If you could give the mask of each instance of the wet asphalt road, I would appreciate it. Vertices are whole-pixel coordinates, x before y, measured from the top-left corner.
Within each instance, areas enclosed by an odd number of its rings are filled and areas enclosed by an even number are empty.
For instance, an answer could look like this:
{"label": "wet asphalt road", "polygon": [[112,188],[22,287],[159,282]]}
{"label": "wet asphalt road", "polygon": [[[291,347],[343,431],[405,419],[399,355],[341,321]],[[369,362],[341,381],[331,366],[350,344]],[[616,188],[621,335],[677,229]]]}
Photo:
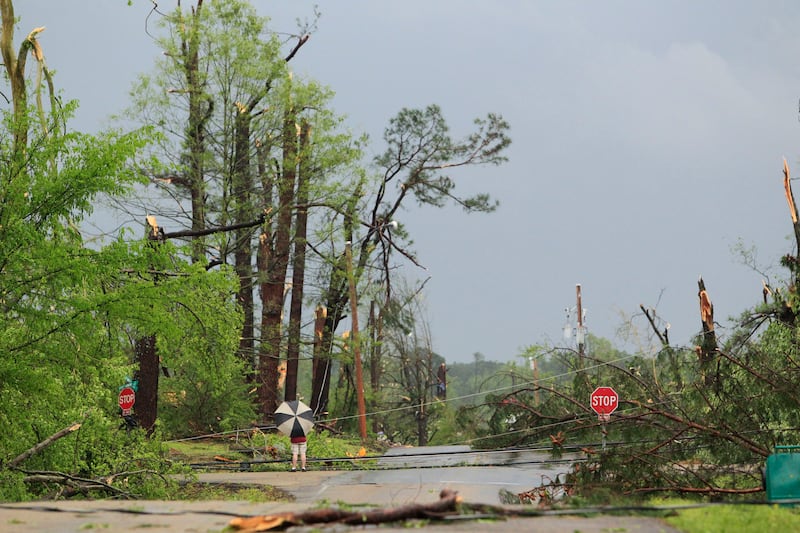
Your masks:
{"label": "wet asphalt road", "polygon": [[344,471],[332,476],[323,471],[295,472],[251,472],[231,473],[227,472],[200,474],[199,479],[204,482],[219,483],[230,482],[233,477],[239,483],[271,485],[293,494],[296,502],[312,505],[320,502],[395,506],[422,501],[435,500],[443,489],[456,490],[464,501],[494,504],[510,503],[502,498],[503,494],[515,495],[563,477],[577,456],[566,456],[557,461],[552,461],[546,453],[528,451],[508,453],[486,452],[470,452],[468,447],[442,446],[421,448],[394,448],[378,461],[377,469]]}

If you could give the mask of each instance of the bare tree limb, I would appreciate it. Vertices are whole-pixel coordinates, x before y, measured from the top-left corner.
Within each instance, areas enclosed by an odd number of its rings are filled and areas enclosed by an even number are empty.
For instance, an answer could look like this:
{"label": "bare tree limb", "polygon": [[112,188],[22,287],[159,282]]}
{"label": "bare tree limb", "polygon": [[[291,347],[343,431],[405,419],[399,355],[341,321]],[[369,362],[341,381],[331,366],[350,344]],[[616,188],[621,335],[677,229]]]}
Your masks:
{"label": "bare tree limb", "polygon": [[296,54],[303,45],[307,42],[310,37],[308,33],[299,38],[295,46],[287,56],[285,59],[286,62],[289,62]]}
{"label": "bare tree limb", "polygon": [[102,490],[111,494],[128,498],[134,498],[131,494],[109,484],[102,480],[83,478],[60,472],[48,471],[31,471],[19,470],[27,475],[23,481],[30,483],[57,483],[65,485],[82,493],[86,493],[93,490]]}
{"label": "bare tree limb", "polygon": [[653,316],[651,316],[648,310],[644,306],[640,304],[640,308],[644,313],[651,327],[654,332],[658,337],[663,347],[669,347],[668,331],[666,328],[663,333],[659,331],[655,323],[655,312]]}
{"label": "bare tree limb", "polygon": [[164,239],[187,237],[196,237],[208,235],[216,233],[232,231],[257,226],[263,224],[266,219],[266,213],[262,213],[262,215],[256,220],[238,224],[208,228],[200,230],[187,230],[162,234]]}

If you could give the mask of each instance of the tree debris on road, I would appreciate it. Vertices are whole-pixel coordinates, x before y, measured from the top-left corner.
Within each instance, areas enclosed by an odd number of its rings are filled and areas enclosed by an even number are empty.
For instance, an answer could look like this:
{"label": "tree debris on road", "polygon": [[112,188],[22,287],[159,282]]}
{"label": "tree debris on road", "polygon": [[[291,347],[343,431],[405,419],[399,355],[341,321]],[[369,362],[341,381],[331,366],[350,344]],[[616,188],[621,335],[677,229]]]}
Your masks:
{"label": "tree debris on road", "polygon": [[427,504],[410,504],[394,508],[382,509],[375,509],[367,511],[351,511],[327,508],[297,513],[291,512],[242,518],[238,517],[231,520],[229,524],[232,528],[247,533],[283,529],[291,526],[327,523],[338,523],[352,525],[381,524],[411,519],[422,519],[441,518],[459,513],[458,508],[462,500],[455,491],[445,489],[440,494],[440,500]]}

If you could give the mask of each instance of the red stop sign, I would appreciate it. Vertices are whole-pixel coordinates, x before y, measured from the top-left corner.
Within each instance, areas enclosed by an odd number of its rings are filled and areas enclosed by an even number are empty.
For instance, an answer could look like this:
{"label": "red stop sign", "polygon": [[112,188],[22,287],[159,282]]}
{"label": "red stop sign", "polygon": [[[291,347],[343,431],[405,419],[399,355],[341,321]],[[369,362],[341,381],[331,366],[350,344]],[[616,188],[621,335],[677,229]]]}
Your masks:
{"label": "red stop sign", "polygon": [[610,387],[598,387],[590,394],[590,406],[598,415],[609,415],[617,409],[619,400],[618,394]]}
{"label": "red stop sign", "polygon": [[118,401],[120,408],[125,412],[129,412],[132,408],[135,402],[135,392],[132,387],[125,386],[127,387],[123,387],[119,394]]}

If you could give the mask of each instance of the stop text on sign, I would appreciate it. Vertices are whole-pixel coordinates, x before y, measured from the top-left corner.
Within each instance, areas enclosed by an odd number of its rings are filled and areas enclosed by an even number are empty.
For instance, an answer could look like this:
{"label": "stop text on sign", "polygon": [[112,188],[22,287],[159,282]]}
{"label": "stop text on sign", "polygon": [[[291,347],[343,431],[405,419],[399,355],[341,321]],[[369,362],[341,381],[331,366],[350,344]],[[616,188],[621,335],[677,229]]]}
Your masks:
{"label": "stop text on sign", "polygon": [[619,399],[618,395],[614,389],[610,387],[598,387],[590,394],[590,406],[598,415],[609,415],[615,411],[618,406]]}
{"label": "stop text on sign", "polygon": [[119,400],[120,405],[133,405],[135,401],[135,395],[132,393],[127,393],[129,394],[124,394],[120,395]]}
{"label": "stop text on sign", "polygon": [[600,397],[596,397],[592,399],[592,405],[596,407],[606,407],[615,405],[617,402],[617,398],[610,396],[604,396]]}
{"label": "stop text on sign", "polygon": [[123,411],[123,414],[129,414],[130,410],[133,406],[135,402],[135,391],[130,387],[125,387],[119,392],[118,402],[120,407]]}

